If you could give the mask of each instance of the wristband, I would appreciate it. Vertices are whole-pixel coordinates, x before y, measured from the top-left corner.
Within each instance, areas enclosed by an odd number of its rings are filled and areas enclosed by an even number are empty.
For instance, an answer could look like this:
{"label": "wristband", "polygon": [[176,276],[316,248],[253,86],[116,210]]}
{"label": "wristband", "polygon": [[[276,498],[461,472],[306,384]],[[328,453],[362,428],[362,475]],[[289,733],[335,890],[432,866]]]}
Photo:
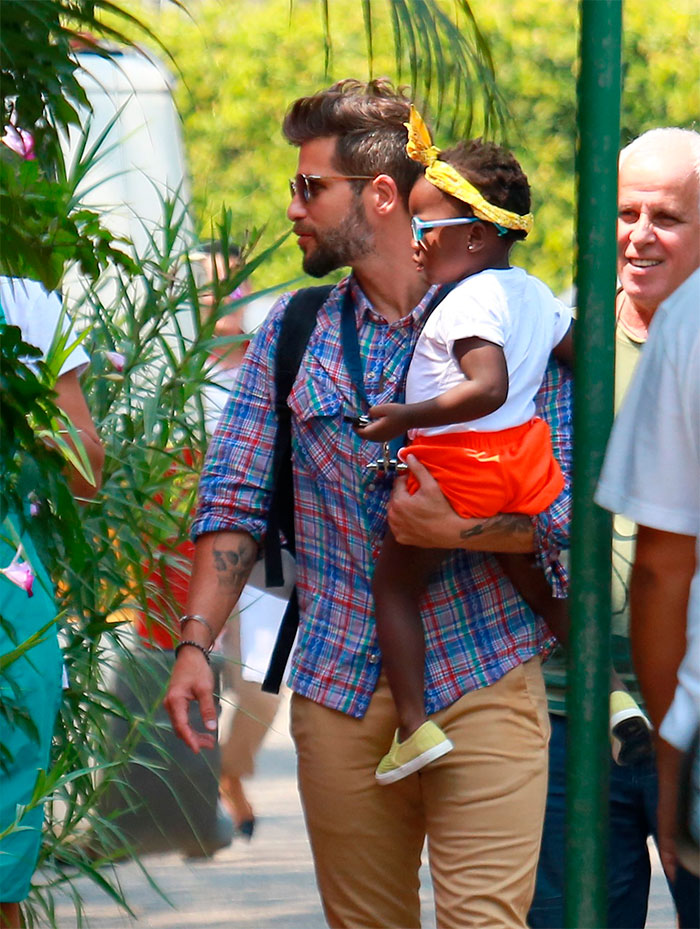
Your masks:
{"label": "wristband", "polygon": [[190,640],[182,640],[175,648],[175,655],[176,659],[181,648],[185,646],[192,646],[199,650],[203,655],[208,664],[210,663],[209,653],[210,649],[208,649],[196,641]]}
{"label": "wristband", "polygon": [[212,628],[207,619],[199,614],[184,614],[178,619],[181,633],[187,622],[194,621],[206,627],[210,635],[212,644],[215,640],[215,636]]}

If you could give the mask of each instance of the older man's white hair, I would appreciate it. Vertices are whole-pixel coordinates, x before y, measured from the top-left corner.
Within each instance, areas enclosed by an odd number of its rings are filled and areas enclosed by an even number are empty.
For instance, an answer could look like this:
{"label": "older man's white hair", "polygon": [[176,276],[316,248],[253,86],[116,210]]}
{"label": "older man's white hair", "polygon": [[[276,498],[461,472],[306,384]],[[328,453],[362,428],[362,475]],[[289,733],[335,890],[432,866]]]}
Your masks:
{"label": "older man's white hair", "polygon": [[677,151],[680,147],[687,146],[690,154],[690,165],[696,176],[700,187],[700,133],[694,130],[675,127],[666,127],[648,130],[636,138],[621,150],[619,156],[619,169],[632,154],[657,153],[661,151]]}

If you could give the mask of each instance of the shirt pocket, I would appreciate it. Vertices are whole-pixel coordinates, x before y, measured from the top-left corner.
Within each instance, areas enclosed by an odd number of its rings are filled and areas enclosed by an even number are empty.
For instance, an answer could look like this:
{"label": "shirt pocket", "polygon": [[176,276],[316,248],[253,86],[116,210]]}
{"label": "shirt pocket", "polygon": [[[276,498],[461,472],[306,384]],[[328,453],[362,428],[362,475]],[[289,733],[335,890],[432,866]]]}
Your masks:
{"label": "shirt pocket", "polygon": [[339,444],[342,438],[341,424],[342,418],[340,414],[346,405],[346,401],[330,378],[321,371],[312,375],[307,374],[296,381],[288,398],[288,403],[293,419],[293,455],[314,477],[326,482],[338,483],[341,469],[338,465]]}

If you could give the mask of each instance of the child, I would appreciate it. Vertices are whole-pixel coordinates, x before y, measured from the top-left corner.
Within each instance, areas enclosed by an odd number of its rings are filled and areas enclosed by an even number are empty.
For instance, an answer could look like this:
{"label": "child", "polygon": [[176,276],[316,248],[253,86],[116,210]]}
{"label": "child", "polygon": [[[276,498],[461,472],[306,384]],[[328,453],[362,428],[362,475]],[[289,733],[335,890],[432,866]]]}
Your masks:
{"label": "child", "polygon": [[[363,437],[383,442],[409,431],[410,450],[431,472],[457,512],[464,517],[487,517],[503,512],[535,515],[548,507],[561,492],[565,480],[553,455],[547,423],[535,417],[535,399],[551,352],[567,364],[572,360],[571,312],[539,280],[509,265],[511,245],[526,236],[532,224],[529,184],[514,156],[498,146],[478,140],[459,145],[439,158],[424,123],[412,107],[407,151],[426,166],[426,174],[417,181],[410,195],[415,263],[431,284],[461,281],[434,310],[418,341],[406,381],[406,404],[383,404],[370,409],[371,424],[362,428]],[[383,785],[401,779],[451,750],[453,744],[425,714],[423,673],[425,646],[418,605],[431,574],[437,570],[446,552],[399,545],[388,531],[377,565],[374,582],[377,630],[385,670],[401,721],[390,750],[377,767],[376,778]],[[564,643],[567,639],[568,621],[564,600],[556,600],[531,555],[501,555],[498,559],[524,599]]]}

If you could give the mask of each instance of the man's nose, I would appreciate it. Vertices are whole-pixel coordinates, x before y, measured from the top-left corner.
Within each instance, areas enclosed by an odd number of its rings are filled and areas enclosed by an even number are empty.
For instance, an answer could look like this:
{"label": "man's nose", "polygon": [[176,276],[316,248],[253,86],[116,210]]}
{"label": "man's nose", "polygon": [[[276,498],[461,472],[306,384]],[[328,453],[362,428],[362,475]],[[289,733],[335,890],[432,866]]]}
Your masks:
{"label": "man's nose", "polygon": [[306,204],[298,191],[292,196],[292,197],[286,213],[288,219],[292,222],[302,219],[306,216]]}
{"label": "man's nose", "polygon": [[629,237],[634,244],[638,245],[653,239],[655,234],[653,225],[648,217],[645,213],[641,213],[631,229]]}

